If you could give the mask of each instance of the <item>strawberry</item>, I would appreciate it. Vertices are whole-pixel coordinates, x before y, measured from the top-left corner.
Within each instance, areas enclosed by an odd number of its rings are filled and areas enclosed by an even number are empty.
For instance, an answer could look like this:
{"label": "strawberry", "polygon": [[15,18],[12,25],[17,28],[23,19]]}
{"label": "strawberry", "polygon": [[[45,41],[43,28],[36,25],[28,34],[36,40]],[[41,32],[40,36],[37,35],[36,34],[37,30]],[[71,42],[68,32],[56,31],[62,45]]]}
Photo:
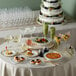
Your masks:
{"label": "strawberry", "polygon": [[27,49],[29,51],[33,51],[31,49]]}
{"label": "strawberry", "polygon": [[24,57],[21,57],[21,60],[24,60]]}
{"label": "strawberry", "polygon": [[46,41],[47,40],[43,38],[42,41]]}
{"label": "strawberry", "polygon": [[50,8],[51,11],[53,8]]}
{"label": "strawberry", "polygon": [[40,39],[36,40],[39,42],[40,42]]}

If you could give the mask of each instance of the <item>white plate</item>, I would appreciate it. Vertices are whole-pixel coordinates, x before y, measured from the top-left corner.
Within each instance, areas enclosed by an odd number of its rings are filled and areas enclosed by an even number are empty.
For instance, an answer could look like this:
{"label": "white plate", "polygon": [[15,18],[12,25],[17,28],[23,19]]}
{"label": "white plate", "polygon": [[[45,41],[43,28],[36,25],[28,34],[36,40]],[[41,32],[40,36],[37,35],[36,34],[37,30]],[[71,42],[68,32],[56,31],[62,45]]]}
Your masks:
{"label": "white plate", "polygon": [[8,57],[15,56],[16,54],[16,52],[14,51],[12,51],[13,54],[8,55],[5,53],[6,51],[5,49],[2,53],[1,51],[1,54]]}
{"label": "white plate", "polygon": [[[35,38],[31,40],[37,44],[37,45],[44,46],[50,44],[51,40],[49,38],[44,38],[47,39],[49,41],[45,43],[39,43],[34,40],[37,38]],[[39,38],[43,38],[45,37],[37,37]]]}
{"label": "white plate", "polygon": [[[29,63],[31,67],[32,65],[33,67],[36,66],[36,67],[39,66],[45,66],[45,64],[42,58],[36,57],[38,58],[34,58],[30,59]],[[40,59],[41,61],[41,63],[39,64],[34,64],[30,63],[32,59],[33,60],[37,60],[35,59]]]}
{"label": "white plate", "polygon": [[14,60],[14,56],[13,58],[10,58],[10,59],[13,64],[24,63],[26,63],[24,62],[28,59],[26,58],[25,57],[24,55],[18,55],[18,57],[23,57],[26,59],[22,61],[20,62],[16,62],[18,61]]}
{"label": "white plate", "polygon": [[[62,56],[60,52],[55,51],[51,51],[44,54],[45,59],[47,59],[49,61],[56,61],[62,58]],[[56,59],[52,59],[45,56],[49,53],[57,53],[61,55],[61,57]]]}
{"label": "white plate", "polygon": [[28,57],[33,57],[38,56],[38,52],[36,51],[32,51],[33,55],[32,56],[28,55],[26,53],[24,54]]}

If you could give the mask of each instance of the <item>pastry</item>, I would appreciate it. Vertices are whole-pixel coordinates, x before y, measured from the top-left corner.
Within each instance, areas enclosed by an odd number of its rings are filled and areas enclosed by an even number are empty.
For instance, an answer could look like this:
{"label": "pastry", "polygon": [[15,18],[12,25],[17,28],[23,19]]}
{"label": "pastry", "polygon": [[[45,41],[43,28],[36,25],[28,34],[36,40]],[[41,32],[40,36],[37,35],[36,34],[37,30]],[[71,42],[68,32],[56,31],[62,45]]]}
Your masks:
{"label": "pastry", "polygon": [[35,64],[37,62],[35,60],[31,60],[30,62],[31,64]]}
{"label": "pastry", "polygon": [[8,50],[9,51],[4,52],[7,54],[5,55],[9,55],[13,54],[13,52]]}
{"label": "pastry", "polygon": [[41,64],[41,60],[40,59],[36,59],[36,64],[38,64],[36,65]]}
{"label": "pastry", "polygon": [[21,62],[26,59],[24,57],[20,57],[16,56],[15,55],[14,60],[18,62]]}
{"label": "pastry", "polygon": [[32,64],[36,64],[37,65],[41,64],[41,60],[39,59],[33,59],[35,60],[31,60],[30,63]]}

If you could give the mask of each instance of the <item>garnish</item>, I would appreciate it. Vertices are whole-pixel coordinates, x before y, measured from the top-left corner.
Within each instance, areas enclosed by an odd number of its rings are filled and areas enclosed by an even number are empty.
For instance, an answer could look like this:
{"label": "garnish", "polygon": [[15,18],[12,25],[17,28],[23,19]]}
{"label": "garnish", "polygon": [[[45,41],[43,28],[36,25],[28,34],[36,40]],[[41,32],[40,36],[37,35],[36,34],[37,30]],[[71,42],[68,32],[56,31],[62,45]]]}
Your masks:
{"label": "garnish", "polygon": [[6,51],[8,51],[7,46],[5,47]]}
{"label": "garnish", "polygon": [[57,45],[60,45],[61,39],[60,37],[56,36],[54,38],[55,42],[56,40]]}
{"label": "garnish", "polygon": [[35,42],[40,43],[47,43],[49,41],[47,39],[43,38],[37,38],[36,37]]}

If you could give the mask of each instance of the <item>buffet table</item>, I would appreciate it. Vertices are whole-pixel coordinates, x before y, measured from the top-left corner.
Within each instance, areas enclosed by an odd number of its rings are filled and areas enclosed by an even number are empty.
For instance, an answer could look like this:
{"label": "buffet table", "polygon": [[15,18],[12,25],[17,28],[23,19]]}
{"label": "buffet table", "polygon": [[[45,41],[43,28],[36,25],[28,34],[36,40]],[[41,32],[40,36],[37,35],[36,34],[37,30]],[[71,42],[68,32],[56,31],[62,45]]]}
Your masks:
{"label": "buffet table", "polygon": [[[23,63],[17,64],[12,62],[9,57],[6,57],[0,54],[0,75],[3,76],[75,76],[76,74],[76,55],[74,52],[74,56],[70,59],[67,61],[65,58],[65,63],[63,64],[59,63],[61,64],[56,64],[52,63],[43,65],[39,65],[33,66],[35,65],[32,66],[28,63],[29,61]],[[71,33],[72,37],[71,35],[71,40],[69,42],[72,46],[73,44],[74,49],[76,46],[76,42],[75,44],[76,39],[75,35],[76,29],[75,23],[76,24],[75,22],[74,24],[70,24],[71,28],[70,29],[69,25],[67,26],[63,26],[65,27],[64,29],[62,25],[62,27],[58,29],[58,26],[56,26],[57,30],[57,34],[58,32],[62,32],[71,31],[72,35]],[[8,30],[8,31],[6,30],[0,32],[0,37],[1,35],[0,40],[0,45],[1,43],[0,50],[1,50],[4,45],[8,43],[6,42],[5,44],[5,41],[2,37],[8,36],[7,35],[9,31],[12,32],[10,33],[13,34],[18,31],[20,30],[18,29],[14,29],[16,30]],[[6,33],[4,36],[3,33]],[[38,33],[40,32],[39,30]],[[41,28],[40,26],[39,28]]]}
{"label": "buffet table", "polygon": [[[39,59],[40,59],[44,61],[45,59],[42,57],[29,58],[23,62],[21,63],[16,63],[13,59],[13,57],[8,57],[3,55],[5,54],[2,54],[2,50],[5,49],[6,45],[7,45],[10,49],[12,45],[13,50],[16,52],[21,53],[22,52],[20,47],[21,45],[21,43],[14,43],[13,41],[9,41],[9,44],[8,42],[4,42],[0,47],[0,72],[1,76],[26,76],[24,75],[29,76],[48,76],[46,75],[51,76],[51,75],[54,76],[62,76],[60,75],[65,76],[70,76],[68,75],[73,76],[74,76],[76,75],[72,73],[75,71],[73,71],[75,67],[75,61],[76,63],[75,58],[76,58],[75,55],[75,49],[73,49],[74,53],[73,51],[74,54],[72,55],[65,51],[62,51],[62,60],[61,60],[57,62],[48,62],[46,61],[41,63],[43,64],[38,65],[34,65],[30,64],[30,60],[32,59],[36,59],[34,58]],[[27,39],[25,38],[24,38],[25,40]],[[23,41],[24,43],[24,40]]]}

